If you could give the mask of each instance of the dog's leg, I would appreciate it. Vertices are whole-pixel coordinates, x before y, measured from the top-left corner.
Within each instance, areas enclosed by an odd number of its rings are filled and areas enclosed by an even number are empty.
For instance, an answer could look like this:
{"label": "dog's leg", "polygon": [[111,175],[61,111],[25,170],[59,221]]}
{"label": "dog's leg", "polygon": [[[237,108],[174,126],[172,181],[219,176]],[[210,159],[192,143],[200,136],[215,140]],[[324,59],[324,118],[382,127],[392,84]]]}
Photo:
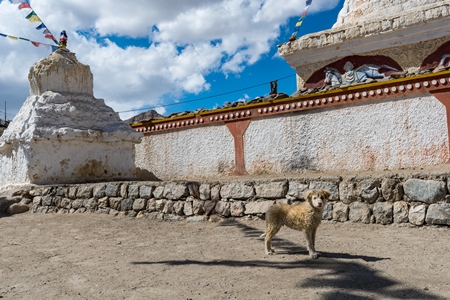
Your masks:
{"label": "dog's leg", "polygon": [[265,239],[265,251],[267,255],[270,255],[274,253],[274,250],[272,250],[271,245],[272,238],[276,235],[280,228],[281,227],[273,227],[269,226],[266,228]]}
{"label": "dog's leg", "polygon": [[306,229],[304,233],[305,233],[305,236],[307,244],[307,248],[309,252],[310,257],[314,259],[316,259],[318,258],[318,254],[315,252],[313,238],[313,230],[309,229]]}
{"label": "dog's leg", "polygon": [[315,227],[314,229],[313,227],[312,234],[312,245],[315,252],[319,257],[321,255],[320,252],[315,251],[315,243],[316,237],[317,227]]}

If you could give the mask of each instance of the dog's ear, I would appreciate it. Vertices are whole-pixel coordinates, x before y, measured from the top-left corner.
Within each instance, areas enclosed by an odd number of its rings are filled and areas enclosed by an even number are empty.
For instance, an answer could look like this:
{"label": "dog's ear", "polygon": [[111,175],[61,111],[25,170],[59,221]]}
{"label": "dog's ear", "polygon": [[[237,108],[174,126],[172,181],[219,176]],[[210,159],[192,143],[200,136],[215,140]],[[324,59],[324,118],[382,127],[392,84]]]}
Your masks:
{"label": "dog's ear", "polygon": [[328,190],[322,189],[321,192],[325,199],[326,197],[327,201],[331,195],[331,194]]}
{"label": "dog's ear", "polygon": [[313,192],[313,190],[309,190],[304,193],[305,200],[311,200]]}

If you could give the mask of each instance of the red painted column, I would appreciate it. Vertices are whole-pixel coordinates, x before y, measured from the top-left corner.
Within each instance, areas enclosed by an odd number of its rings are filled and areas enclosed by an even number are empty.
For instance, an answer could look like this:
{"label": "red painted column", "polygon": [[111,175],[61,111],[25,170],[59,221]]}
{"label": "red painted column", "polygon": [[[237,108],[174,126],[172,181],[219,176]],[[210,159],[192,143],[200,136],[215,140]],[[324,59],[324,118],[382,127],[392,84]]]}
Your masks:
{"label": "red painted column", "polygon": [[[446,110],[447,122],[447,126],[449,142],[449,154],[450,152],[450,90],[446,89],[447,90],[440,90],[435,92],[431,92],[432,95],[436,97],[439,101],[445,105]],[[449,160],[448,159],[447,164],[450,163],[450,157]]]}
{"label": "red painted column", "polygon": [[250,118],[246,120],[241,120],[226,122],[227,127],[233,136],[234,140],[235,150],[235,168],[234,175],[249,175],[245,168],[244,153],[244,148],[243,137],[246,130],[250,122]]}

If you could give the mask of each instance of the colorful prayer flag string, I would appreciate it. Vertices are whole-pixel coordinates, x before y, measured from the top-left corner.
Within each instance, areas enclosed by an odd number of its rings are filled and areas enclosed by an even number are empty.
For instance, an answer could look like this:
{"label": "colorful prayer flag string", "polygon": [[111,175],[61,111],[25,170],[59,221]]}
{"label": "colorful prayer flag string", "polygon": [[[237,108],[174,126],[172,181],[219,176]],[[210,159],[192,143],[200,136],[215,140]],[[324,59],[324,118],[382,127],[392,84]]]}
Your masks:
{"label": "colorful prayer flag string", "polygon": [[31,9],[31,11],[25,18],[29,20],[31,23],[40,22],[42,23],[40,25],[36,27],[37,30],[41,30],[44,29],[43,33],[45,38],[53,40],[53,42],[57,45],[59,44],[55,37],[53,35],[48,29],[43,22],[32,8],[28,1],[29,0],[12,0],[10,1],[14,4],[19,4],[18,8],[19,10],[26,9]]}
{"label": "colorful prayer flag string", "polygon": [[303,11],[299,19],[296,24],[296,26],[293,33],[289,39],[289,41],[293,41],[297,39],[297,36],[296,36],[303,21],[308,11],[310,6],[311,6],[312,0],[306,0],[306,6]]}
{"label": "colorful prayer flag string", "polygon": [[2,37],[5,37],[14,40],[20,40],[27,41],[34,45],[36,47],[41,47],[43,46],[47,48],[47,49],[51,48],[52,50],[52,52],[58,49],[60,47],[53,45],[44,43],[33,41],[30,40],[26,38],[13,36],[0,33],[1,38]]}

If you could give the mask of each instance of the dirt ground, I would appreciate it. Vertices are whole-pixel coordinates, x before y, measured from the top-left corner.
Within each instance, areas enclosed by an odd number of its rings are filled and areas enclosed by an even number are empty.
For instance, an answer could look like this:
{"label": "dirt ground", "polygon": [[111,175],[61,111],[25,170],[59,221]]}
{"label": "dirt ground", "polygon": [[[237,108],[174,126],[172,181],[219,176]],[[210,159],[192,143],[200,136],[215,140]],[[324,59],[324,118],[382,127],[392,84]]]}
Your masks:
{"label": "dirt ground", "polygon": [[0,260],[0,298],[5,299],[377,299],[450,299],[450,227],[417,227],[391,225],[387,226],[346,223],[340,224],[324,223],[319,227],[316,248],[323,255],[314,261],[307,255],[303,234],[283,227],[273,242],[277,255],[269,256],[264,254],[263,240],[258,237],[264,229],[264,220],[230,220],[216,223],[206,222],[168,222],[93,214],[25,214],[0,218],[1,255]]}

